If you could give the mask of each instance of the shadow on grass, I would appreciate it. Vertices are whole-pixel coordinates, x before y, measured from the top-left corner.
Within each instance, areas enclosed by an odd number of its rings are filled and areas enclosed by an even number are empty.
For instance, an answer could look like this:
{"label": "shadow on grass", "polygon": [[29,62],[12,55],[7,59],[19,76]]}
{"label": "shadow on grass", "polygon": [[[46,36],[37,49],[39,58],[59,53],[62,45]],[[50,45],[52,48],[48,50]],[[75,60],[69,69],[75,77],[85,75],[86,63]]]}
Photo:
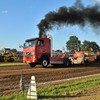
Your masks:
{"label": "shadow on grass", "polygon": [[51,99],[49,98],[54,99],[56,99],[63,98],[61,99],[66,98],[74,98],[76,96],[38,96],[38,99]]}
{"label": "shadow on grass", "polygon": [[73,99],[77,97],[83,97],[83,98],[88,95],[89,96],[93,95],[91,94],[92,93],[87,90],[82,90],[84,91],[80,91],[76,93],[77,92],[71,92],[69,91],[65,93],[67,94],[63,95],[58,96],[60,95],[56,96],[48,95],[44,96],[46,95],[38,95],[38,98],[41,99],[60,99],[61,98],[63,100],[64,98],[68,99],[69,98]]}
{"label": "shadow on grass", "polygon": [[46,96],[39,96],[38,94],[38,99],[51,99],[49,98],[53,99],[56,99],[63,98],[61,99],[66,98],[72,98],[84,96],[86,95],[82,95],[84,94],[79,92],[78,94],[74,95],[72,95],[68,94],[70,93],[66,94],[66,96],[48,96],[50,95]]}

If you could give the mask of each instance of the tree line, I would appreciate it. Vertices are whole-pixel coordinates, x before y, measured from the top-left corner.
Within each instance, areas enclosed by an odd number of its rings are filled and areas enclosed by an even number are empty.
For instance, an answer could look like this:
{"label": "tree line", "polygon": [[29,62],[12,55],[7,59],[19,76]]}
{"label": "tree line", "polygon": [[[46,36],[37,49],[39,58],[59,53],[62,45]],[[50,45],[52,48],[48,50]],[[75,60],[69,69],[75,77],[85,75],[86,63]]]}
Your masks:
{"label": "tree line", "polygon": [[100,51],[100,46],[94,41],[90,41],[84,40],[82,45],[81,42],[78,38],[79,37],[74,36],[70,36],[68,41],[66,43],[66,49],[70,51],[70,52],[79,51],[94,51],[95,52]]}
{"label": "tree line", "polygon": [[24,51],[16,51],[18,50],[14,48],[10,50],[14,53],[15,53],[19,54],[23,52]]}

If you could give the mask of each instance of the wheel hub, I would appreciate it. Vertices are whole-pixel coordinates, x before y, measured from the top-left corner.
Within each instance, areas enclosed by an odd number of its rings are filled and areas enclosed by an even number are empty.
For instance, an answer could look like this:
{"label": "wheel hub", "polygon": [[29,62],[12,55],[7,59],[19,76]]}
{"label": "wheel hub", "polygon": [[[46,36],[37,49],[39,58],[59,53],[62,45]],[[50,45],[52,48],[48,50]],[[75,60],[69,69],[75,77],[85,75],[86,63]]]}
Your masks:
{"label": "wheel hub", "polygon": [[45,59],[43,62],[44,67],[45,66],[47,65],[47,61]]}

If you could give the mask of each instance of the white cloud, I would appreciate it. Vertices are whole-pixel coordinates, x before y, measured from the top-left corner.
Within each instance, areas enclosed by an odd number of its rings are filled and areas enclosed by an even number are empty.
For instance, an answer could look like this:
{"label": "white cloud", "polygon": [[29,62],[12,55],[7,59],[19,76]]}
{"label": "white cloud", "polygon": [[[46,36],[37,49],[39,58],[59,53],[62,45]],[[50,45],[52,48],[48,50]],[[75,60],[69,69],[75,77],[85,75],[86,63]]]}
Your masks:
{"label": "white cloud", "polygon": [[8,13],[8,11],[4,11],[1,13]]}
{"label": "white cloud", "polygon": [[100,0],[93,0],[95,3],[100,2]]}

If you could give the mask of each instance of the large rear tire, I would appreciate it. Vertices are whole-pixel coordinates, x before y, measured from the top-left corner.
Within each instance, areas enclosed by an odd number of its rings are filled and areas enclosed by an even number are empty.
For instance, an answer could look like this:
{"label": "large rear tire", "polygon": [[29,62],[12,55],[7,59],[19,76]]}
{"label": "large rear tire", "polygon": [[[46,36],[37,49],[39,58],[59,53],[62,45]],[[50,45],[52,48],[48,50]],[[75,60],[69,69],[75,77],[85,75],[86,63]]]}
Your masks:
{"label": "large rear tire", "polygon": [[30,67],[35,67],[36,65],[36,63],[29,63]]}
{"label": "large rear tire", "polygon": [[46,68],[48,66],[49,62],[50,61],[46,58],[42,58],[42,59],[41,63],[42,67]]}
{"label": "large rear tire", "polygon": [[65,59],[63,64],[66,68],[67,67],[70,65],[70,60],[69,59]]}

